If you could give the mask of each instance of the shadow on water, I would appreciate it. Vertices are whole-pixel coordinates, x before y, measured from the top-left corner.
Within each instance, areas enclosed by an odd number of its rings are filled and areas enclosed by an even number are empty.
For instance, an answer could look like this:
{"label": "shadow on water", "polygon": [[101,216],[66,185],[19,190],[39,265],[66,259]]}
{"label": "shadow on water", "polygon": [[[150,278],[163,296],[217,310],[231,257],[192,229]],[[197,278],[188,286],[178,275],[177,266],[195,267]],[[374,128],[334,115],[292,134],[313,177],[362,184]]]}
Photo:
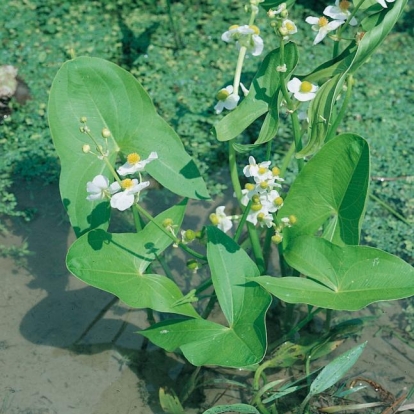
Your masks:
{"label": "shadow on water", "polygon": [[111,294],[89,286],[79,288],[79,282],[70,275],[65,266],[65,258],[68,246],[75,238],[68,222],[61,202],[57,185],[44,186],[40,183],[32,183],[29,188],[15,190],[20,209],[34,209],[38,212],[29,224],[14,220],[11,232],[27,241],[29,250],[33,253],[27,260],[27,269],[33,278],[27,285],[29,289],[45,291],[48,295],[34,305],[23,317],[20,323],[20,333],[27,340],[36,345],[53,347],[66,350],[77,355],[93,355],[109,350],[116,352],[110,357],[116,359],[120,366],[120,370],[127,366],[134,372],[139,380],[145,382],[146,389],[150,391],[149,407],[155,412],[160,412],[157,395],[160,386],[174,387],[174,379],[182,369],[182,363],[159,350],[147,350],[143,338],[135,333],[147,326],[145,311],[131,310],[124,306]]}

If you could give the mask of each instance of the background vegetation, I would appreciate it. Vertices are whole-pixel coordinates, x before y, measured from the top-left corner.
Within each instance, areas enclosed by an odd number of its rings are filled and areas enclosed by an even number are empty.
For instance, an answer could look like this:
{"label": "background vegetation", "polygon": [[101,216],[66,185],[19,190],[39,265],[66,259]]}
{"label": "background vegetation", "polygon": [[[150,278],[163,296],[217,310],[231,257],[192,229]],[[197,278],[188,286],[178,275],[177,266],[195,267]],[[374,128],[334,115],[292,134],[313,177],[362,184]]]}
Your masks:
{"label": "background vegetation", "polygon": [[[211,135],[211,128],[218,118],[213,109],[216,91],[231,82],[237,52],[219,39],[229,25],[246,22],[242,2],[215,0],[194,1],[113,0],[91,1],[81,0],[63,1],[23,0],[18,2],[6,0],[0,6],[0,64],[11,64],[18,68],[20,77],[30,90],[31,100],[21,107],[14,99],[10,103],[11,115],[5,118],[0,126],[0,214],[2,230],[6,230],[8,216],[19,216],[29,221],[36,211],[20,211],[14,195],[15,189],[25,185],[57,183],[60,168],[48,130],[46,109],[49,89],[56,72],[65,61],[75,56],[87,55],[108,59],[120,65],[137,77],[150,94],[160,113],[176,130],[181,137],[187,150],[194,156],[202,173],[209,176],[209,187],[213,194],[219,193],[226,185],[218,178],[226,156],[226,148]],[[413,75],[414,47],[413,28],[414,8],[411,4],[396,29],[357,77],[352,103],[340,131],[353,131],[365,137],[370,142],[372,157],[372,193],[406,219],[405,221],[392,214],[378,201],[371,201],[364,226],[364,242],[398,255],[413,264],[414,241],[412,225],[414,221],[414,193],[412,164],[414,160],[413,115],[414,93]],[[304,21],[305,16],[321,12],[327,3],[315,1],[299,4],[291,16],[299,25],[299,33],[294,39],[310,61],[328,59],[330,50],[322,45],[312,46],[313,33]],[[264,12],[258,18],[267,53],[276,46],[276,39],[272,34]],[[282,125],[274,158],[275,163],[287,148],[289,141],[288,130]],[[250,58],[242,80],[247,86],[261,60]],[[246,142],[254,140],[256,131],[253,127],[242,139]],[[300,63],[300,73],[307,73],[306,60]],[[0,253],[13,252],[0,245]]]}

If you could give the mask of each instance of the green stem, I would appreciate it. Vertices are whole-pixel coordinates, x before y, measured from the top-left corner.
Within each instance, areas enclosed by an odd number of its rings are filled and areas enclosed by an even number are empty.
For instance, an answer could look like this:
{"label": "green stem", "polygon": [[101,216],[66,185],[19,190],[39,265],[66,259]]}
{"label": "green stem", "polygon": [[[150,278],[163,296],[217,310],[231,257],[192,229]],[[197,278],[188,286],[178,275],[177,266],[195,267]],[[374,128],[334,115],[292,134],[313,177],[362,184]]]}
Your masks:
{"label": "green stem", "polygon": [[207,257],[193,250],[183,243],[166,229],[163,226],[156,222],[154,218],[143,208],[138,204],[136,204],[137,208],[138,211],[150,221],[160,230],[166,235],[170,238],[182,249],[194,257],[201,260],[206,261],[207,261]]}
{"label": "green stem", "polygon": [[280,177],[284,177],[285,174],[288,167],[295,152],[295,144],[296,143],[292,142],[288,151],[284,157],[280,169]]}
{"label": "green stem", "polygon": [[322,308],[316,308],[316,309],[308,313],[308,315],[292,328],[287,334],[283,335],[280,339],[273,343],[268,345],[268,350],[271,351],[273,350],[291,338],[301,329],[308,323],[312,320],[314,316],[322,310]]}
{"label": "green stem", "polygon": [[254,254],[256,263],[259,269],[261,275],[263,275],[264,274],[266,270],[265,265],[265,261],[263,255],[262,249],[260,245],[260,241],[257,230],[253,223],[248,222],[247,225],[248,230],[250,239],[252,244],[253,254]]}
{"label": "green stem", "polygon": [[177,50],[182,49],[183,45],[179,31],[175,23],[172,13],[170,0],[166,0],[167,6],[167,12],[171,28],[174,35],[174,38],[175,46]]}
{"label": "green stem", "polygon": [[244,46],[243,45],[240,49],[236,67],[233,84],[233,93],[238,95],[238,92],[240,84],[241,74],[245,56],[248,49]]}
{"label": "green stem", "polygon": [[137,204],[135,204],[132,210],[133,212],[133,216],[134,222],[136,229],[137,233],[141,231],[143,227],[142,228],[142,224],[141,217],[140,217],[138,209],[136,208]]}
{"label": "green stem", "polygon": [[388,204],[383,201],[379,198],[373,194],[372,193],[369,195],[371,199],[375,200],[377,202],[383,207],[396,217],[411,227],[412,225],[412,223],[405,218],[405,217],[400,214]]}
{"label": "green stem", "polygon": [[330,330],[332,318],[332,309],[326,309],[326,317],[324,325],[324,330],[328,332]]}
{"label": "green stem", "polygon": [[326,142],[332,139],[334,136],[336,132],[338,127],[342,120],[346,112],[352,93],[352,89],[354,82],[353,76],[351,75],[350,75],[347,80],[347,89],[344,100],[342,104],[341,108],[335,119],[335,120],[331,125],[327,134],[327,136],[325,140]]}
{"label": "green stem", "polygon": [[[291,98],[286,86],[285,76],[284,72],[280,72],[280,76],[281,80],[280,84],[281,86],[281,91],[286,102],[289,112],[290,112],[293,132],[296,152],[298,152],[303,148],[302,141],[302,137],[300,125],[295,105]],[[281,64],[282,66],[284,63],[284,43],[282,40],[280,48]],[[299,171],[303,168],[304,164],[303,159],[298,159],[297,162]]]}
{"label": "green stem", "polygon": [[244,209],[243,214],[240,220],[235,234],[233,238],[233,239],[236,243],[239,239],[248,215],[252,204],[252,200],[250,200],[248,204]]}

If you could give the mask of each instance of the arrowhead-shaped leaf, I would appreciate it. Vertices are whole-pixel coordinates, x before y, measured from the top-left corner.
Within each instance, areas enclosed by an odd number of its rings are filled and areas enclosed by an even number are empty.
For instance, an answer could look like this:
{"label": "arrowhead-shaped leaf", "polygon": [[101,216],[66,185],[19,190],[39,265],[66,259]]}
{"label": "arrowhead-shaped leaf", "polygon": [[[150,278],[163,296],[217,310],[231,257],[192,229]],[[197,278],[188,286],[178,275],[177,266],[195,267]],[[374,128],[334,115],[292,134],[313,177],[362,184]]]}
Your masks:
{"label": "arrowhead-shaped leaf", "polygon": [[[177,285],[167,277],[154,274],[143,274],[154,259],[172,244],[172,240],[154,224],[149,222],[143,230],[138,233],[112,234],[100,229],[93,230],[82,236],[73,243],[68,252],[67,259],[67,268],[78,278],[91,285],[114,294],[129,306],[137,308],[150,308],[157,311],[174,313],[194,317],[199,317],[190,303],[176,304],[183,296]],[[167,210],[155,218],[156,222],[160,224],[164,219],[169,218],[173,220],[175,224],[180,224],[184,217],[186,202],[182,203]]]}
{"label": "arrowhead-shaped leaf", "polygon": [[186,358],[194,365],[217,365],[231,367],[243,367],[257,363],[263,358],[266,350],[266,338],[265,315],[270,303],[270,295],[255,284],[247,282],[247,277],[254,278],[259,274],[257,267],[248,256],[232,239],[216,228],[209,226],[207,230],[208,238],[207,256],[212,272],[212,277],[218,300],[229,325],[228,327],[207,320],[167,321],[154,325],[141,333],[157,345],[169,351],[180,348]]}
{"label": "arrowhead-shaped leaf", "polygon": [[293,240],[284,254],[285,258],[289,265],[298,270],[307,277],[278,277],[262,276],[253,279],[275,296],[289,303],[304,303],[324,308],[351,311],[358,310],[374,302],[405,298],[414,295],[414,268],[400,258],[375,248],[360,246],[337,246],[324,239],[307,236],[302,236]]}
{"label": "arrowhead-shaped leaf", "polygon": [[369,184],[369,148],[367,142],[362,138],[354,134],[342,134],[328,142],[305,166],[290,188],[284,204],[279,213],[281,217],[295,215],[297,219],[297,223],[285,230],[284,247],[288,244],[290,240],[300,235],[314,235],[324,224],[327,230],[324,236],[329,240],[337,244],[358,244]]}
{"label": "arrowhead-shaped leaf", "polygon": [[[73,226],[78,236],[93,228],[106,228],[109,217],[108,203],[92,203],[86,200],[86,183],[99,174],[104,174],[113,179],[103,161],[90,154],[83,154],[82,149],[83,144],[89,144],[93,150],[95,146],[90,138],[79,130],[81,117],[87,117],[87,125],[98,143],[107,149],[110,162],[114,166],[119,152],[125,156],[135,151],[144,159],[153,151],[158,152],[158,159],[147,165],[146,170],[161,184],[175,193],[187,197],[202,199],[209,198],[205,185],[192,159],[185,151],[180,139],[172,129],[157,113],[147,93],[132,75],[116,65],[98,58],[80,57],[65,63],[56,74],[51,90],[49,104],[49,122],[54,144],[60,158],[62,167],[60,183],[61,195]],[[110,129],[112,136],[107,141],[100,135],[104,126]]]}

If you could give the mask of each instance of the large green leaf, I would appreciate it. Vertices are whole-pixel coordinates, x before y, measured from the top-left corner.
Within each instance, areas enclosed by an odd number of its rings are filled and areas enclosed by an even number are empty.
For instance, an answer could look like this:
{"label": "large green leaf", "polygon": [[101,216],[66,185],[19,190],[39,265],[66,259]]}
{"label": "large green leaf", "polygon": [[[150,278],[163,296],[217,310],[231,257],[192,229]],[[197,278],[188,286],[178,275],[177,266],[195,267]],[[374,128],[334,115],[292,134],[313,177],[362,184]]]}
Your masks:
{"label": "large green leaf", "polygon": [[[275,49],[266,56],[252,82],[248,95],[236,108],[214,126],[217,139],[220,141],[227,141],[236,137],[246,129],[251,123],[271,109],[266,118],[256,143],[263,143],[268,141],[274,137],[277,131],[278,123],[278,97],[280,89],[280,73],[275,69],[280,63],[280,49]],[[298,54],[296,45],[292,42],[285,45],[284,56],[287,70],[283,77],[288,78],[290,73],[294,70],[298,61]]]}
{"label": "large green leaf", "polygon": [[258,269],[245,252],[234,241],[219,230],[213,227],[207,227],[208,239],[207,255],[212,274],[213,282],[219,303],[230,326],[224,326],[214,322],[199,319],[182,321],[176,320],[166,321],[152,326],[141,333],[157,345],[169,351],[180,348],[186,358],[194,365],[217,365],[231,367],[243,367],[257,363],[263,358],[266,350],[266,338],[265,315],[270,303],[270,295],[254,283],[246,283],[246,277],[255,278],[259,273]]}
{"label": "large green leaf", "polygon": [[307,277],[278,277],[262,276],[253,279],[268,291],[277,297],[289,303],[304,303],[319,307],[332,309],[353,311],[358,310],[374,302],[405,298],[414,295],[414,268],[396,256],[374,248],[363,246],[337,246],[324,239],[308,236],[302,236],[293,240],[284,254],[285,258],[289,265],[298,270]]}
{"label": "large green leaf", "polygon": [[[69,249],[67,257],[67,266],[71,273],[88,284],[117,295],[127,305],[137,308],[150,308],[157,311],[174,313],[194,317],[198,316],[191,304],[179,302],[184,297],[177,285],[167,277],[154,274],[143,274],[154,259],[172,244],[172,240],[153,223],[149,222],[143,230],[138,233],[112,234],[100,229],[92,230],[75,241]],[[155,218],[156,223],[160,223],[167,218],[173,219],[174,223],[180,225],[184,217],[186,202],[181,203],[167,210]]]}
{"label": "large green leaf", "polygon": [[[90,138],[79,130],[81,117],[87,117],[87,125],[100,146],[107,147],[109,160],[113,166],[120,151],[124,155],[137,151],[144,159],[153,151],[157,152],[159,158],[148,165],[146,170],[165,187],[182,196],[201,199],[208,198],[207,190],[194,162],[186,152],[179,138],[169,125],[158,115],[147,93],[133,76],[113,63],[97,58],[80,57],[64,64],[57,73],[51,89],[48,112],[51,132],[62,166],[60,185],[61,195],[69,214],[72,225],[78,235],[97,227],[106,228],[109,215],[107,203],[94,203],[86,201],[86,183],[101,173],[110,176],[104,162],[91,154],[83,154],[82,149],[83,144],[90,144],[93,150],[94,144]],[[113,133],[107,144],[101,136],[101,131],[105,126]]]}
{"label": "large green leaf", "polygon": [[291,228],[285,229],[284,246],[288,244],[290,240],[300,235],[314,235],[324,224],[326,229],[324,237],[337,244],[358,244],[366,200],[369,182],[369,148],[367,142],[356,134],[341,134],[329,142],[307,163],[294,182],[279,213],[280,217],[294,215],[298,220]]}

